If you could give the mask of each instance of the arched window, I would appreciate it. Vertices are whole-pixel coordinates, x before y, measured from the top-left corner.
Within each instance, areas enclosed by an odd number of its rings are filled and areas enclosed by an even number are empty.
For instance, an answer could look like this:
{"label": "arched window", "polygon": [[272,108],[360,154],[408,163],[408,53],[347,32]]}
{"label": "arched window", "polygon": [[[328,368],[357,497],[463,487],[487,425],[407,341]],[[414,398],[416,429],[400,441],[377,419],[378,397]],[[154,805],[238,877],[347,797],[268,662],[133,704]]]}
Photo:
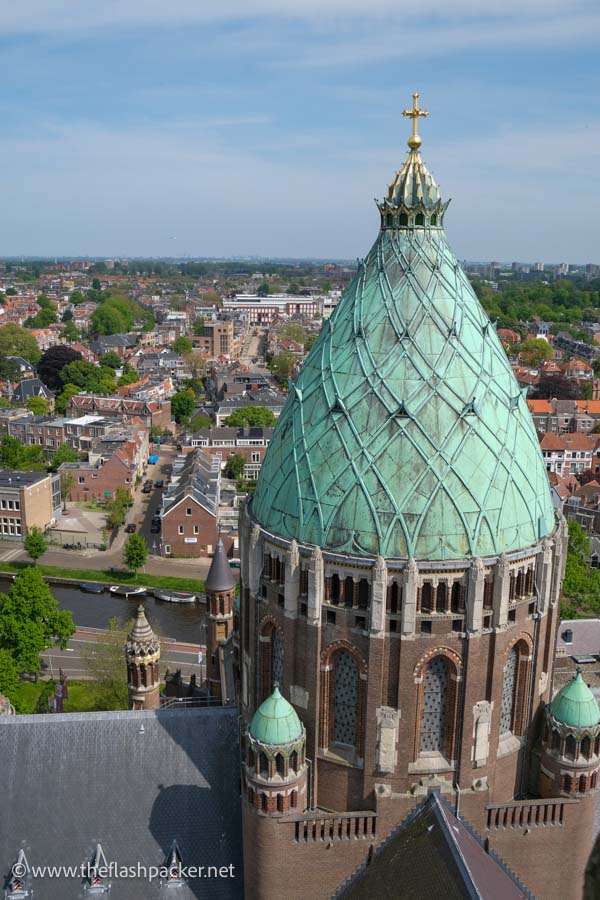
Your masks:
{"label": "arched window", "polygon": [[276,768],[277,774],[281,776],[281,777],[285,777],[285,762],[284,758],[282,754],[276,754]]}
{"label": "arched window", "polygon": [[415,226],[424,226],[424,216],[422,213],[418,213],[415,217]]}
{"label": "arched window", "polygon": [[298,754],[295,749],[290,755],[289,766],[294,772],[298,772]]}
{"label": "arched window", "polygon": [[338,574],[332,574],[330,581],[330,598],[333,603],[338,604],[340,597],[340,580]]}
{"label": "arched window", "polygon": [[583,756],[587,759],[591,758],[591,753],[592,747],[591,740],[589,736],[585,736],[581,742],[581,752]]}
{"label": "arched window", "polygon": [[401,213],[399,217],[399,226],[408,226],[408,215],[405,213]]}
{"label": "arched window", "polygon": [[298,796],[297,791],[293,790],[290,796],[290,804],[291,808],[297,808],[297,798]]}
{"label": "arched window", "polygon": [[389,212],[386,216],[386,223],[387,227],[391,227],[393,224],[393,215]]}
{"label": "arched window", "polygon": [[282,794],[278,794],[277,797],[277,811],[279,812],[283,812],[284,810],[284,798]]}
{"label": "arched window", "polygon": [[424,680],[420,740],[420,752],[444,752],[446,742],[447,720],[448,665],[444,657],[438,655],[430,661],[427,667]]}
{"label": "arched window", "polygon": [[370,594],[369,582],[365,579],[360,579],[358,587],[358,602],[359,608],[363,609],[367,609],[369,604],[369,592]]}
{"label": "arched window", "polygon": [[552,730],[552,737],[551,750],[560,750],[561,742],[561,738],[560,733],[556,730]]}
{"label": "arched window", "polygon": [[500,734],[503,735],[513,731],[514,721],[514,713],[517,676],[518,654],[517,648],[513,647],[504,666],[503,679],[503,685],[501,707],[501,721]]}
{"label": "arched window", "polygon": [[431,226],[436,226],[437,224],[437,218],[436,214],[432,214],[434,215],[431,215],[430,222]]}
{"label": "arched window", "polygon": [[594,746],[594,755],[598,756],[599,754],[600,756],[600,736],[595,737]]}
{"label": "arched window", "polygon": [[347,651],[340,651],[334,657],[334,706],[333,710],[331,740],[346,745],[356,746],[357,738],[357,719],[359,680],[358,666],[353,655]]}
{"label": "arched window", "polygon": [[438,584],[436,592],[436,612],[445,613],[446,609],[447,587],[445,581]]}
{"label": "arched window", "polygon": [[247,763],[249,768],[254,768],[255,764],[255,756],[254,751],[250,748],[248,748],[247,757]]}
{"label": "arched window", "polygon": [[574,760],[577,755],[577,741],[573,735],[568,735],[565,744],[565,755],[569,758]]}
{"label": "arched window", "polygon": [[579,793],[585,793],[587,786],[587,779],[586,775],[583,774],[579,776],[578,789]]}
{"label": "arched window", "polygon": [[401,603],[401,589],[395,581],[388,588],[387,598],[388,596],[388,609],[391,614],[396,614],[400,611]]}
{"label": "arched window", "polygon": [[269,778],[269,763],[268,759],[264,753],[261,753],[259,759],[260,773],[261,777],[265,778]]}
{"label": "arched window", "polygon": [[456,581],[452,584],[451,597],[451,611],[455,613],[464,612],[463,586],[460,582]]}
{"label": "arched window", "polygon": [[354,590],[355,586],[352,577],[348,576],[344,582],[344,606],[349,607],[353,607],[354,595]]}
{"label": "arched window", "polygon": [[599,773],[595,772],[591,774],[590,789],[595,790],[597,786],[597,780],[598,774]]}
{"label": "arched window", "polygon": [[261,657],[261,682],[262,700],[266,699],[272,692],[275,683],[281,685],[283,681],[283,646],[281,633],[272,621],[265,624],[262,631],[260,647]]}
{"label": "arched window", "polygon": [[254,791],[250,786],[248,789],[248,801],[252,804],[254,804]]}
{"label": "arched window", "polygon": [[263,793],[261,796],[261,807],[263,812],[267,812],[268,808],[268,800],[267,795]]}
{"label": "arched window", "polygon": [[421,600],[421,608],[423,612],[433,612],[433,585],[429,582],[425,582],[422,587]]}
{"label": "arched window", "polygon": [[563,792],[570,794],[572,791],[572,784],[573,786],[572,776],[568,774],[563,776]]}

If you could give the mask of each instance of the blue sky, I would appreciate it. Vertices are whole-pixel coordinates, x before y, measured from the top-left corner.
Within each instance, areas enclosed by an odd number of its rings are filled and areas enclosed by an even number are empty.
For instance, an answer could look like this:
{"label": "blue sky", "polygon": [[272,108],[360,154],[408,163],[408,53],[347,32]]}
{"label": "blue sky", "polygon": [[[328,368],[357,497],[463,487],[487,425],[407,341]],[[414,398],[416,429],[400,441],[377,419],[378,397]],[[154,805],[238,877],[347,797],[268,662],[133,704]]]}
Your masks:
{"label": "blue sky", "polygon": [[0,10],[0,169],[1,175],[0,254],[103,255],[244,255],[353,257],[365,255],[376,234],[379,219],[372,198],[379,197],[404,158],[409,125],[400,115],[416,89],[431,115],[421,126],[424,158],[451,204],[446,219],[448,235],[459,258],[600,262],[600,99],[600,10],[596,2],[552,0],[422,0],[418,5],[401,0],[277,0],[169,0],[23,0]]}

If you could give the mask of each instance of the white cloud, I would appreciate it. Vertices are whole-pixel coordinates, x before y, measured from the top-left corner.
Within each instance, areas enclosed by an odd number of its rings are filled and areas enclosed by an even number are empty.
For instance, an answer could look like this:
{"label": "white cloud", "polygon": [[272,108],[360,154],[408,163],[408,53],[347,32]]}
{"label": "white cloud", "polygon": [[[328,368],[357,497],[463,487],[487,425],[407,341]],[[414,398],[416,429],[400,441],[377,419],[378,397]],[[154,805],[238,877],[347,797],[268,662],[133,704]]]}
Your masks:
{"label": "white cloud", "polygon": [[368,5],[362,0],[251,0],[221,0],[217,4],[204,0],[130,0],[104,0],[100,3],[77,0],[24,0],[20,3],[3,3],[0,12],[0,26],[4,33],[11,31],[33,32],[40,31],[71,30],[101,26],[146,25],[199,23],[238,20],[251,20],[268,18],[313,21],[386,18],[402,22],[433,17],[449,20],[477,18],[486,19],[509,16],[532,16],[542,26],[545,19],[555,13],[563,14],[565,23],[580,10],[594,11],[595,3],[591,0],[572,0],[567,6],[563,0],[451,0],[422,0],[417,4],[410,0],[372,0]]}
{"label": "white cloud", "polygon": [[[85,124],[39,128],[37,139],[19,140],[0,136],[0,166],[3,172],[3,206],[12,212],[0,219],[1,254],[208,255],[254,254],[353,258],[365,254],[377,234],[378,217],[371,198],[380,195],[405,154],[400,150],[379,148],[377,135],[365,135],[361,145],[317,131],[300,136],[301,152],[279,153],[276,138],[267,151],[240,144],[203,123],[188,121],[159,127],[102,128]],[[440,183],[444,198],[454,198],[446,222],[453,245],[460,257],[491,259],[598,261],[594,204],[589,199],[600,187],[596,164],[600,148],[600,121],[588,125],[574,124],[563,130],[519,130],[461,142],[425,143],[424,157]]]}

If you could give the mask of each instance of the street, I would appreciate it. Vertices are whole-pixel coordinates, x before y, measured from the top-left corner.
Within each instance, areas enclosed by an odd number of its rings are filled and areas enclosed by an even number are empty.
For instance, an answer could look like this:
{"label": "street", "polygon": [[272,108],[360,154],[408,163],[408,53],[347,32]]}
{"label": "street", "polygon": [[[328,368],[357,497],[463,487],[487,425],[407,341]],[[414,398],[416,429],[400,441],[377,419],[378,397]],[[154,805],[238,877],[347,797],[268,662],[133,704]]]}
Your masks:
{"label": "street", "polygon": [[[43,675],[56,678],[60,669],[73,680],[87,679],[86,654],[91,644],[102,641],[102,629],[83,629],[79,628],[64,651],[52,648],[41,654]],[[197,644],[181,643],[174,641],[166,640],[161,642],[161,656],[160,667],[162,679],[167,669],[172,672],[179,669],[187,680],[194,672],[201,683],[204,667],[204,648]],[[202,663],[198,664],[198,652],[203,651]]]}

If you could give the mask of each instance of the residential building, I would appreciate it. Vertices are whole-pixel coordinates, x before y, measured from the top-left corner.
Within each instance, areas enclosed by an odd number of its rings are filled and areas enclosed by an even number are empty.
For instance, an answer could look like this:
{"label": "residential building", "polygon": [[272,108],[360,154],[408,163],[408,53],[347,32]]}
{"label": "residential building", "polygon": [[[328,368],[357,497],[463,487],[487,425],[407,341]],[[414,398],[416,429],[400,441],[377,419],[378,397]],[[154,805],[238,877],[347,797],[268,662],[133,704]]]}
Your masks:
{"label": "residential building", "polygon": [[72,396],[69,402],[67,411],[70,416],[76,417],[86,415],[95,414],[105,417],[122,420],[131,417],[138,417],[147,427],[157,425],[166,430],[172,430],[174,426],[171,417],[171,405],[169,400],[161,401],[152,400],[148,401],[83,393]]}
{"label": "residential building", "polygon": [[[167,557],[212,555],[216,547],[219,521],[219,509],[221,502],[221,456],[198,448],[177,458],[173,465],[173,474],[167,491],[163,496],[161,544],[162,554]],[[227,548],[231,545],[231,538],[224,536]]]}
{"label": "residential building", "polygon": [[148,457],[148,433],[146,429],[139,429],[136,434],[118,433],[111,433],[97,440],[89,452],[87,461],[64,463],[59,467],[59,473],[68,472],[73,480],[68,499],[72,501],[98,501],[115,498],[117,488],[123,488],[133,497],[136,480],[143,475]]}
{"label": "residential building", "polygon": [[582,473],[595,467],[594,456],[600,437],[580,433],[560,434],[546,433],[541,438],[540,444],[546,467],[547,472],[555,472],[559,475]]}
{"label": "residential building", "polygon": [[267,427],[231,427],[224,426],[216,428],[203,428],[186,435],[183,444],[184,451],[187,447],[198,447],[221,454],[222,466],[226,465],[228,457],[235,454],[244,456],[246,463],[243,472],[243,478],[247,480],[254,480],[258,478],[261,466],[274,429]]}
{"label": "residential building", "polygon": [[41,380],[35,377],[28,377],[20,382],[14,389],[11,396],[11,403],[25,405],[27,401],[33,398],[41,398],[47,401],[50,412],[54,409],[55,396],[43,383]]}
{"label": "residential building", "polygon": [[215,413],[215,418],[217,426],[222,425],[225,418],[226,418],[234,412],[247,406],[258,407],[263,407],[271,411],[276,418],[278,418],[283,408],[286,397],[282,392],[269,388],[270,389],[247,390],[239,396],[224,400],[216,404]]}
{"label": "residential building", "polygon": [[223,356],[234,357],[239,351],[239,341],[234,339],[234,325],[233,320],[221,318],[205,322],[202,335],[192,337],[193,347],[203,354],[211,356]]}
{"label": "residential building", "polygon": [[0,538],[21,541],[31,528],[37,527],[44,531],[51,527],[61,515],[60,477],[55,474],[8,470],[0,470]]}

